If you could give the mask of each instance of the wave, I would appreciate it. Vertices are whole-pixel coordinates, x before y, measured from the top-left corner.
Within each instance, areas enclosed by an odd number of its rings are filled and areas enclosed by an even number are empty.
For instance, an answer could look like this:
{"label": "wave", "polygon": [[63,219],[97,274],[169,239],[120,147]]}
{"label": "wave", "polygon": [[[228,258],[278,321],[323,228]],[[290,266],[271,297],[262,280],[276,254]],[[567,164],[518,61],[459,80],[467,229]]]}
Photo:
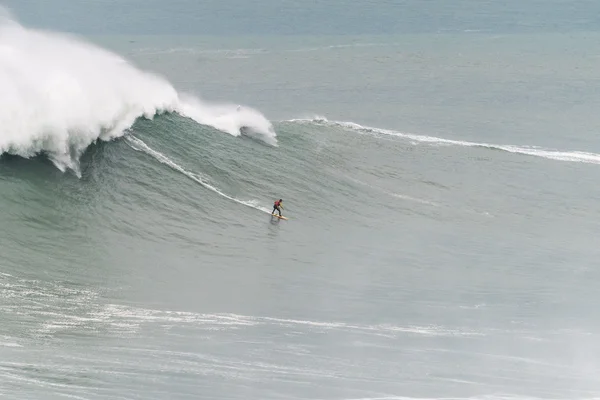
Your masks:
{"label": "wave", "polygon": [[418,142],[446,145],[450,145],[470,147],[479,147],[544,158],[558,161],[577,162],[593,164],[600,164],[600,154],[596,153],[577,151],[566,151],[550,149],[546,149],[535,146],[504,145],[455,140],[423,135],[404,133],[398,131],[364,126],[353,122],[335,121],[330,121],[326,118],[321,116],[317,116],[309,119],[292,119],[287,122],[308,123],[331,127],[336,127],[360,133],[387,135],[412,140]]}
{"label": "wave", "polygon": [[177,92],[167,80],[156,74],[140,70],[126,60],[115,54],[70,35],[25,28],[13,19],[6,10],[0,7],[0,121],[0,155],[7,153],[29,158],[43,152],[61,171],[72,170],[79,176],[79,157],[88,146],[98,140],[110,140],[124,135],[138,118],[152,119],[155,115],[167,112],[176,112],[197,122],[236,136],[243,134],[276,146],[276,135],[271,123],[257,110],[232,104],[209,105],[195,96]]}
{"label": "wave", "polygon": [[377,43],[360,43],[338,44],[321,46],[309,47],[305,47],[287,50],[287,52],[308,52],[328,50],[346,49],[350,48],[371,47],[376,47],[391,46],[396,45],[396,43],[382,42]]}
{"label": "wave", "polygon": [[257,201],[240,200],[225,193],[216,187],[208,183],[206,178],[204,178],[200,175],[189,171],[180,166],[163,154],[151,148],[143,141],[133,135],[129,135],[125,137],[125,139],[132,149],[143,152],[151,156],[160,162],[183,174],[206,188],[223,197],[238,203],[270,214],[272,211],[264,207],[259,206]]}
{"label": "wave", "polygon": [[218,55],[230,58],[239,58],[241,57],[246,58],[252,55],[268,54],[269,50],[258,48],[233,48],[211,49],[202,49],[191,47],[175,47],[166,49],[160,48],[143,48],[132,51],[138,56],[151,56],[169,54],[205,55]]}
{"label": "wave", "polygon": [[182,93],[176,112],[181,115],[192,119],[198,123],[204,125],[208,125],[234,136],[246,136],[259,139],[268,144],[277,146],[276,133],[271,122],[264,117],[260,112],[250,107],[230,104],[209,104],[202,101],[196,97]]}

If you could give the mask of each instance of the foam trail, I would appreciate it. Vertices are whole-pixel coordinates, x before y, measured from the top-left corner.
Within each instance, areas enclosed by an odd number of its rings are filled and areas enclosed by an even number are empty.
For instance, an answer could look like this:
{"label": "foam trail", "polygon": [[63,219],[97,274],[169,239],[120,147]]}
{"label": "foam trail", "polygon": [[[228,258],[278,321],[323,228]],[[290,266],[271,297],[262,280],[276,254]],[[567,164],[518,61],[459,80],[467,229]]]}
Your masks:
{"label": "foam trail", "polygon": [[471,147],[482,147],[492,149],[500,150],[512,153],[534,156],[560,161],[588,163],[591,164],[600,164],[600,154],[587,152],[575,151],[564,151],[512,145],[503,145],[454,140],[428,136],[404,133],[392,130],[383,129],[363,126],[352,122],[334,121],[329,121],[324,117],[318,116],[311,119],[295,119],[289,120],[289,122],[312,123],[332,127],[338,127],[361,133],[389,135],[409,139],[418,142],[453,145]]}
{"label": "foam trail", "polygon": [[248,201],[235,198],[223,192],[219,189],[203,180],[201,176],[195,173],[188,171],[180,166],[163,154],[151,148],[144,142],[140,139],[132,135],[128,135],[125,139],[134,150],[143,152],[151,156],[160,162],[185,175],[199,184],[223,197],[238,203],[270,214],[271,210],[257,205],[257,201]]}
{"label": "foam trail", "polygon": [[62,172],[70,168],[79,176],[79,157],[88,146],[98,140],[109,140],[122,136],[139,117],[151,118],[163,112],[176,112],[236,136],[242,132],[271,144],[276,144],[275,133],[269,121],[256,110],[245,108],[238,111],[236,105],[211,106],[191,96],[179,94],[168,81],[157,75],[142,71],[115,54],[68,35],[25,28],[10,17],[7,11],[0,7],[0,96],[0,154],[9,153],[28,158],[44,152]]}

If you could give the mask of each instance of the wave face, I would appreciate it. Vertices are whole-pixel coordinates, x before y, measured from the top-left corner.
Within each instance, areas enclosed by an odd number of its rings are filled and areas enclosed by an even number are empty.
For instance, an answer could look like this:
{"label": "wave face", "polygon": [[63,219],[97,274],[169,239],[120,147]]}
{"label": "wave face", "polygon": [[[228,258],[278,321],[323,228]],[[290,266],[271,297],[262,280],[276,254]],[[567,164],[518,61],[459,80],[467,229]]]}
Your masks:
{"label": "wave face", "polygon": [[122,136],[139,117],[150,118],[163,112],[176,112],[197,122],[236,136],[244,133],[276,146],[276,135],[270,122],[259,112],[253,109],[232,104],[210,105],[191,95],[178,93],[168,81],[155,74],[141,70],[117,55],[69,35],[25,28],[1,10],[0,11],[0,105],[0,154],[7,153],[24,157],[45,153],[60,170],[71,170],[80,176],[79,159],[87,147],[98,140],[106,141]]}
{"label": "wave face", "polygon": [[163,154],[151,148],[144,142],[133,135],[127,136],[127,139],[129,144],[134,150],[146,153],[161,163],[168,166],[174,170],[181,173],[206,188],[224,198],[269,214],[270,210],[264,207],[259,206],[256,201],[240,200],[225,193],[221,190],[207,182],[203,178],[200,174],[189,171],[185,169]]}

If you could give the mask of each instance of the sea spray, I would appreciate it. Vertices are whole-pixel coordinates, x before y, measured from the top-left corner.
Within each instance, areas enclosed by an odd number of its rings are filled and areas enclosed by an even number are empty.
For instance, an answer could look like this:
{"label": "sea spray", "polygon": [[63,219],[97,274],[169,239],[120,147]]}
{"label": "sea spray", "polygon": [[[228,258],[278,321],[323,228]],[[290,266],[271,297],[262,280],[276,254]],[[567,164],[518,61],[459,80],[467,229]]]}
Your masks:
{"label": "sea spray", "polygon": [[245,135],[258,138],[267,143],[273,145],[277,145],[276,134],[270,121],[263,116],[260,112],[250,107],[232,104],[208,104],[195,97],[181,93],[180,99],[181,99],[177,112],[182,115],[192,119],[200,124],[212,126],[217,129],[235,136]]}
{"label": "sea spray", "polygon": [[0,8],[0,122],[0,154],[9,153],[27,158],[44,152],[62,172],[69,169],[79,175],[79,158],[88,146],[98,140],[110,140],[122,136],[139,117],[152,118],[161,112],[177,112],[196,121],[236,136],[244,132],[272,145],[276,145],[276,135],[270,122],[258,111],[233,104],[216,106],[208,104],[193,96],[178,93],[167,80],[156,74],[140,70],[120,56],[70,35],[26,28],[14,20],[7,11]]}

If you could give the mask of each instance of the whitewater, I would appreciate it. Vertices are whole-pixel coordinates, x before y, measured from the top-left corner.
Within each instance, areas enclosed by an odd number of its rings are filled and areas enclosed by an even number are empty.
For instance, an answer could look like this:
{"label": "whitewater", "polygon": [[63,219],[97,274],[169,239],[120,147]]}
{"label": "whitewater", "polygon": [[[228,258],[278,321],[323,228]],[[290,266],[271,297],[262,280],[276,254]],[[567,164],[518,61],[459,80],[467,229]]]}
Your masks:
{"label": "whitewater", "polygon": [[404,139],[408,139],[414,142],[428,143],[434,145],[449,145],[471,147],[479,147],[488,149],[505,151],[511,153],[540,157],[552,160],[563,161],[587,163],[592,164],[600,164],[600,154],[596,153],[580,151],[573,151],[542,148],[538,146],[525,146],[483,143],[468,141],[447,139],[438,137],[401,132],[395,130],[364,126],[354,122],[344,121],[329,121],[325,116],[315,116],[314,118],[292,119],[288,122],[305,123],[311,123],[317,125],[329,127],[338,127],[353,132],[364,134],[370,134],[375,136],[382,135],[387,135]]}
{"label": "whitewater", "polygon": [[138,118],[150,119],[161,113],[174,112],[237,137],[243,133],[273,145],[277,145],[276,134],[271,123],[259,112],[250,107],[233,104],[211,104],[189,94],[177,92],[169,82],[157,74],[140,70],[122,57],[70,35],[27,28],[17,22],[5,11],[0,14],[0,114],[0,154],[7,153],[29,158],[41,153],[46,154],[61,171],[70,170],[80,176],[79,159],[89,145],[99,140],[107,141],[123,136]]}

